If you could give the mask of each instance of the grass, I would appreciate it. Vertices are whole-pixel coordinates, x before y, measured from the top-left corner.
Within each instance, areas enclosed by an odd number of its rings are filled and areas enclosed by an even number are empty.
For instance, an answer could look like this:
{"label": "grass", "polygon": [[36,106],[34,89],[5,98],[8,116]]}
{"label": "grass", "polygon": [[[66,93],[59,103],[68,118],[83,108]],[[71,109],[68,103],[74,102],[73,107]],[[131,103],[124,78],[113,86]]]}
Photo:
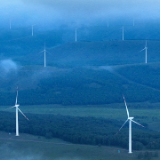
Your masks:
{"label": "grass", "polygon": [[[69,116],[90,117],[116,119],[124,121],[126,120],[127,116],[125,107],[123,103],[119,104],[115,104],[97,105],[72,106],[54,105],[36,105],[20,106],[20,108],[27,116],[27,113],[40,114],[48,114],[59,115],[57,114],[68,116]],[[160,119],[160,112],[158,108],[160,104],[158,103],[152,103],[147,102],[143,103],[128,103],[128,108],[131,116],[135,117],[135,120],[141,123],[146,123],[150,129],[157,130],[155,131],[160,131],[159,127],[158,126]],[[6,110],[7,106],[0,106],[0,111],[4,111],[15,112],[14,108]],[[148,106],[147,107],[147,108],[144,107]],[[141,109],[144,108],[146,109]]]}
{"label": "grass", "polygon": [[[133,154],[128,154],[126,150],[113,147],[97,146],[84,145],[74,144],[70,144],[66,142],[56,139],[51,139],[49,140],[42,137],[38,137],[26,134],[21,134],[20,138],[13,135],[8,135],[7,133],[1,132],[0,133],[0,137],[4,137],[0,139],[0,146],[1,158],[7,160],[13,159],[15,158],[16,160],[25,159],[29,160],[36,159],[42,160],[43,159],[49,160],[53,159],[58,160],[104,160],[108,159],[115,160],[122,160],[127,159],[132,160],[136,159],[137,155],[137,151]],[[26,141],[28,140],[34,140],[32,141]],[[120,150],[120,153],[118,153],[118,150]],[[64,144],[69,144],[67,145]]]}
{"label": "grass", "polygon": [[[69,116],[91,117],[104,118],[119,119],[121,120],[126,119],[127,116],[125,107],[123,103],[121,104],[115,104],[99,105],[73,106],[53,105],[36,105],[20,106],[21,110],[25,113],[42,114],[50,114],[57,115],[57,114]],[[131,116],[135,116],[139,118],[140,119],[147,119],[147,121],[152,122],[155,117],[158,120],[160,120],[160,113],[158,108],[153,108],[155,107],[159,105],[160,105],[159,103],[151,104],[153,103],[131,103],[127,105]],[[13,109],[9,109],[9,106],[0,106],[0,111],[16,112],[15,111],[13,107]],[[141,108],[144,106],[146,106],[146,104],[150,106],[150,108],[148,107],[144,109]],[[140,107],[138,110],[138,106],[140,106]],[[136,107],[135,109],[132,107]]]}
{"label": "grass", "polygon": [[[113,118],[123,119],[127,116],[125,107],[123,103],[119,104],[115,104],[97,105],[82,105],[84,106],[79,105],[75,106],[70,106],[56,105],[36,105],[20,106],[20,107],[24,113],[44,114],[51,114],[55,115],[59,114],[63,115],[72,116],[89,117],[89,116],[93,117],[102,118]],[[152,117],[157,117],[158,121],[160,118],[160,113],[158,108],[155,107],[160,105],[159,103],[128,103],[128,107],[130,114],[131,115],[141,117],[144,119],[148,117],[151,117],[147,120],[151,120],[152,122]],[[9,106],[0,106],[0,111],[3,111],[14,112],[14,109],[9,109]],[[145,108],[147,104],[147,106],[149,107]]]}
{"label": "grass", "polygon": [[[116,160],[124,160],[122,159],[131,160],[136,160],[139,153],[135,150],[133,154],[127,154],[128,151],[124,149],[114,147],[102,146],[81,145],[77,144],[73,144],[57,139],[45,139],[44,137],[28,135],[29,134],[20,134],[20,137],[15,137],[15,134],[9,135],[6,133],[0,132],[0,150],[2,159],[10,160],[16,158],[18,155],[19,159],[16,160],[23,160],[24,157],[29,160],[36,159],[40,159],[38,160],[44,159],[49,160],[53,159],[58,160],[103,160],[107,159]],[[127,117],[125,107],[123,103],[122,104],[118,104],[98,105],[94,106],[90,105],[84,106],[73,106],[51,105],[44,105],[24,106],[20,106],[21,110],[27,115],[27,113],[42,114],[51,114],[55,115],[59,114],[64,115],[85,117],[92,116],[92,117],[103,118],[118,119],[124,121]],[[141,123],[147,123],[150,129],[159,130],[158,128],[160,119],[160,111],[155,107],[160,105],[157,103],[152,104],[148,103],[129,103],[128,106],[131,115],[135,116],[135,120]],[[0,106],[0,112],[6,110],[7,106]],[[142,107],[147,105],[153,107],[152,109],[150,108],[142,109]],[[12,112],[15,112],[14,108],[6,111]],[[133,106],[137,108],[139,105],[140,109],[134,109]],[[160,155],[160,151],[155,151],[158,152]],[[120,153],[117,151],[120,150]],[[156,158],[153,159],[156,160]]]}

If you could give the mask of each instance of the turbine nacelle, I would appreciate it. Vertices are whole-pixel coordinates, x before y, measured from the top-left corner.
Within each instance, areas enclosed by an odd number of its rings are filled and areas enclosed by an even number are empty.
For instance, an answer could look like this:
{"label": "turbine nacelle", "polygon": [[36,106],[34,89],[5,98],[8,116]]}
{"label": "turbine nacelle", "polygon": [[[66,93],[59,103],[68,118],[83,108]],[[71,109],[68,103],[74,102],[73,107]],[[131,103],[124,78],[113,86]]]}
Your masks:
{"label": "turbine nacelle", "polygon": [[135,118],[134,117],[130,117],[127,119],[131,120]]}
{"label": "turbine nacelle", "polygon": [[17,104],[16,103],[15,107],[19,107],[21,105]]}
{"label": "turbine nacelle", "polygon": [[138,51],[141,52],[145,50],[145,63],[147,63],[147,53],[148,47],[147,46],[147,42],[146,40],[145,46],[142,50]]}

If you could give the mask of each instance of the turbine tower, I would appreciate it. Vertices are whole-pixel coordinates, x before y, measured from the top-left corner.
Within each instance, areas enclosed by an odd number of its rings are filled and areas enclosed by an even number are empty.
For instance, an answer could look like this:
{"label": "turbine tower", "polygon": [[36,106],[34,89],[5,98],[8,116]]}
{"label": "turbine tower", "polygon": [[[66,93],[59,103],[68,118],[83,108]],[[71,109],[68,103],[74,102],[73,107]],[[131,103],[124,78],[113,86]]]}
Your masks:
{"label": "turbine tower", "polygon": [[34,34],[34,26],[36,25],[32,25],[32,37]]}
{"label": "turbine tower", "polygon": [[137,122],[133,120],[134,118],[135,117],[131,117],[130,118],[129,113],[126,102],[125,98],[123,95],[124,103],[125,105],[128,118],[127,119],[121,127],[118,132],[122,129],[125,124],[129,121],[129,153],[132,153],[132,122],[134,122],[136,124],[142,126],[140,127],[144,127],[144,126]]}
{"label": "turbine tower", "polygon": [[15,106],[11,107],[12,108],[16,107],[14,108],[16,108],[16,136],[19,136],[19,129],[18,116],[18,111],[28,120],[29,120],[19,108],[19,104],[17,104],[18,98],[18,87],[17,89],[17,93],[16,97]]}
{"label": "turbine tower", "polygon": [[44,54],[44,67],[46,67],[46,48],[44,43],[44,52],[43,50]]}
{"label": "turbine tower", "polygon": [[147,41],[145,42],[145,46],[140,52],[144,50],[145,50],[145,62],[147,65],[148,59],[147,55],[148,57],[148,52]]}

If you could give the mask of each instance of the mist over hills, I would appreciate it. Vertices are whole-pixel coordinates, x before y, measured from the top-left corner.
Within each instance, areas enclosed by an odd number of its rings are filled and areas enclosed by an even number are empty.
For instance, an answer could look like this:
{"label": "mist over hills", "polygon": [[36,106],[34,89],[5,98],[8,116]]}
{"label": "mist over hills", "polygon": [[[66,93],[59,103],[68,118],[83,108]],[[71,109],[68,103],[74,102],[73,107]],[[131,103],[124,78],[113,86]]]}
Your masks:
{"label": "mist over hills", "polygon": [[50,67],[43,68],[42,66],[25,66],[13,71],[13,70],[8,71],[4,77],[1,71],[1,105],[12,105],[15,100],[15,94],[16,86],[19,86],[19,103],[23,105],[32,104],[55,104],[72,105],[95,104],[118,103],[122,103],[122,94],[125,94],[128,102],[159,102],[160,96],[160,88],[159,84],[157,80],[159,77],[159,67],[159,63],[155,64],[147,65],[139,64],[141,65],[122,66],[108,67],[110,66],[94,67],[74,67],[70,68]]}
{"label": "mist over hills", "polygon": [[[74,43],[74,29],[62,27],[58,29],[45,31],[41,30],[35,30],[34,36],[31,36],[31,28],[23,28],[12,30],[4,30],[0,32],[0,39],[1,43],[0,54],[0,70],[1,74],[0,103],[2,105],[9,105],[14,104],[16,87],[19,86],[19,100],[21,104],[63,104],[67,105],[78,104],[94,104],[117,103],[122,102],[122,94],[125,94],[129,102],[159,102],[159,86],[158,82],[159,76],[159,67],[160,58],[159,53],[160,47],[159,34],[159,28],[154,24],[151,26],[131,26],[125,27],[125,39],[121,41],[121,26],[95,27],[81,27],[78,31],[78,41]],[[145,54],[142,50],[145,46],[146,40],[147,38],[148,56],[148,64],[144,64],[144,58]],[[43,68],[44,62],[44,45],[46,50],[46,61],[47,67]]]}

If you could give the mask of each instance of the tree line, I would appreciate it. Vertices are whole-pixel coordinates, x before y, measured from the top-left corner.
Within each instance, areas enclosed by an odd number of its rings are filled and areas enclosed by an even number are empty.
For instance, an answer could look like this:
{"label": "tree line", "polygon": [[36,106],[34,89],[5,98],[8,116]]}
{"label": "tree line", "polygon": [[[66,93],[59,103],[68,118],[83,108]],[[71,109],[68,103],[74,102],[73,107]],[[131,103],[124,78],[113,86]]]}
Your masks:
{"label": "tree line", "polygon": [[[100,118],[88,117],[77,117],[57,115],[49,115],[27,114],[27,116],[31,121],[26,121],[23,116],[19,115],[19,123],[20,133],[26,133],[38,136],[43,136],[47,138],[59,138],[73,143],[82,144],[98,145],[115,146],[124,148],[128,149],[128,124],[117,134],[116,134],[118,130],[121,126],[123,122],[117,120]],[[159,133],[145,129],[135,125],[133,131],[133,149],[139,150],[146,149],[160,149],[160,137]],[[15,113],[5,112],[0,112],[0,130],[13,133],[15,132]],[[144,125],[148,126],[145,123]]]}

